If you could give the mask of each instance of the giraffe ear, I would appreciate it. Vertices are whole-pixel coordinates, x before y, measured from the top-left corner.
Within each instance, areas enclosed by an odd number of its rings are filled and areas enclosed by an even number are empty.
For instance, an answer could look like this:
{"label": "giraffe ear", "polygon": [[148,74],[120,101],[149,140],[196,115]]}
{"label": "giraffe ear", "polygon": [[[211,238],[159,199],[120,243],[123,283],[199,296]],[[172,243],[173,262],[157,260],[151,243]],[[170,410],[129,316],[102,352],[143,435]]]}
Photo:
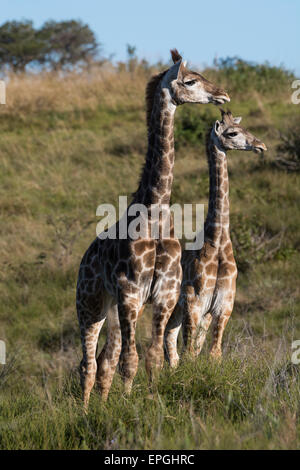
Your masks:
{"label": "giraffe ear", "polygon": [[214,125],[214,130],[216,135],[219,136],[221,133],[221,125],[220,121],[217,120]]}
{"label": "giraffe ear", "polygon": [[168,78],[171,80],[175,80],[179,79],[182,74],[183,65],[182,60],[180,60],[170,67],[168,74]]}
{"label": "giraffe ear", "polygon": [[234,123],[236,124],[240,124],[241,120],[242,122],[242,117],[238,117],[234,118]]}

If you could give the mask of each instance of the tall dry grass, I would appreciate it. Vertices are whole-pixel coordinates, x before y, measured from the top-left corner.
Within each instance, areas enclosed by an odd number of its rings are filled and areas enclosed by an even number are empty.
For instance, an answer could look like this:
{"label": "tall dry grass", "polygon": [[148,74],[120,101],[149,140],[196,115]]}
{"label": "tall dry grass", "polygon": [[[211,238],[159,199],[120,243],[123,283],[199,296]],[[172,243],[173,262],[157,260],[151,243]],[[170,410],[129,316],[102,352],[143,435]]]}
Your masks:
{"label": "tall dry grass", "polygon": [[[29,112],[50,111],[56,110],[61,112],[87,109],[94,110],[100,105],[108,106],[113,109],[121,104],[130,107],[139,108],[144,102],[144,92],[147,81],[152,75],[168,67],[168,65],[150,66],[145,67],[137,62],[132,70],[124,64],[115,67],[107,61],[101,66],[94,66],[88,70],[59,73],[42,71],[38,73],[10,74],[6,76],[7,90],[7,104],[3,113],[11,113],[23,115]],[[242,70],[232,66],[223,68],[211,67],[200,71],[204,76],[220,86],[226,89],[241,101],[255,98],[259,104],[260,100],[268,98],[273,100],[275,92],[277,100],[285,101],[290,98],[291,84],[294,78],[293,74],[280,68],[265,66],[252,66],[246,64]]]}
{"label": "tall dry grass", "polygon": [[7,104],[0,114],[16,114],[25,118],[27,113],[46,111],[68,112],[78,110],[94,110],[101,106],[107,106],[114,110],[121,103],[125,106],[133,108],[142,106],[144,101],[144,91],[150,73],[139,68],[133,73],[126,71],[118,71],[112,67],[100,68],[81,73],[71,72],[64,74],[44,72],[38,74],[8,75],[7,80]]}

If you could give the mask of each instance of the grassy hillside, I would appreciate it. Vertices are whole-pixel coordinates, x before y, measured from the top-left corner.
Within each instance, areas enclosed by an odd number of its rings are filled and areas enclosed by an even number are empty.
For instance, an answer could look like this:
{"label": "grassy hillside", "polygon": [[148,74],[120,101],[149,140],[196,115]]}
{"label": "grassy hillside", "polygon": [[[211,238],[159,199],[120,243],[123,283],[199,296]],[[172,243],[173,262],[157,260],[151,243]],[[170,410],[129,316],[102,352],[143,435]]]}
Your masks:
{"label": "grassy hillside", "polygon": [[[149,398],[143,360],[151,332],[151,311],[149,307],[138,323],[137,340],[141,362],[131,398],[123,397],[120,378],[116,375],[108,403],[103,406],[95,390],[87,417],[82,412],[77,371],[81,353],[75,305],[75,287],[78,268],[82,254],[94,237],[97,223],[96,208],[101,203],[117,203],[119,195],[129,195],[135,190],[146,147],[144,91],[150,71],[138,67],[135,71],[102,69],[89,75],[47,75],[10,77],[7,87],[7,106],[0,106],[0,207],[1,215],[0,259],[0,339],[7,341],[7,366],[0,366],[0,448],[151,449],[300,448],[299,405],[299,366],[291,365],[291,343],[300,338],[300,236],[300,172],[286,172],[277,162],[280,132],[286,133],[299,122],[300,107],[290,103],[292,75],[267,67],[254,70],[240,66],[206,70],[206,75],[230,92],[232,99],[231,109],[234,114],[243,116],[243,124],[266,143],[269,150],[263,158],[251,153],[230,153],[229,158],[232,238],[239,269],[236,304],[224,338],[224,358],[222,364],[213,364],[208,357],[208,343],[196,364],[185,358],[175,372],[166,366],[160,377],[153,397]],[[219,115],[215,106],[184,106],[179,108],[176,115],[176,163],[172,202],[207,204],[208,178],[203,137],[208,127]]]}

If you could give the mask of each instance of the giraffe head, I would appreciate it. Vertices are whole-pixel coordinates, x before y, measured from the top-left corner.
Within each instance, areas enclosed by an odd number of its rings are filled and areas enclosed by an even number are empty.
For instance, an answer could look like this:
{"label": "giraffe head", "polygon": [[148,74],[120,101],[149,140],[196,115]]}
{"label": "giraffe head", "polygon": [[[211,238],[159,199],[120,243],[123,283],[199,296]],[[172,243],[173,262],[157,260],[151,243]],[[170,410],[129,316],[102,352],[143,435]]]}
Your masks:
{"label": "giraffe head", "polygon": [[257,153],[261,153],[267,150],[266,145],[252,134],[239,125],[242,119],[241,117],[234,118],[230,111],[226,112],[223,110],[221,110],[222,117],[222,121],[216,121],[214,125],[213,131],[221,147],[225,150],[239,150],[254,151]]}
{"label": "giraffe head", "polygon": [[169,89],[173,101],[178,105],[185,103],[198,103],[205,104],[209,103],[218,104],[222,104],[231,101],[227,93],[210,82],[197,72],[189,70],[186,66],[186,62],[183,61],[181,56],[176,49],[171,50],[172,59],[174,63],[165,73],[163,79],[162,86]]}

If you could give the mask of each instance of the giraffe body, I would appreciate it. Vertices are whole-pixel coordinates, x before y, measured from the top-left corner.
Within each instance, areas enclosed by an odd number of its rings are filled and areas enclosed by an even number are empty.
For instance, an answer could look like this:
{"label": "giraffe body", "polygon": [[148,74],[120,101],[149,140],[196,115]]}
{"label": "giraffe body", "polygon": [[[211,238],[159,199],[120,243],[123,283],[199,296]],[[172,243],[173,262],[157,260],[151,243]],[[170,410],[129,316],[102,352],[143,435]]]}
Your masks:
{"label": "giraffe body", "polygon": [[204,244],[200,250],[183,252],[182,259],[183,278],[180,297],[177,305],[167,325],[165,336],[165,344],[166,354],[172,366],[176,366],[179,358],[177,352],[177,339],[181,326],[183,327],[183,337],[185,349],[194,356],[198,356],[203,346],[208,329],[213,321],[213,341],[211,352],[212,357],[221,357],[222,353],[221,347],[224,330],[232,312],[235,298],[237,271],[229,229],[229,186],[227,166],[226,150],[252,150],[259,152],[266,150],[265,145],[239,125],[241,118],[233,118],[230,112],[226,113],[222,111],[222,122],[217,121],[207,138],[207,155],[209,166],[210,183],[209,204],[208,214],[204,226]]}
{"label": "giraffe body", "polygon": [[[124,240],[119,236],[121,219],[116,223],[116,239],[97,237],[88,249],[82,260],[79,271],[77,287],[77,309],[82,341],[83,357],[80,368],[84,402],[86,407],[96,377],[103,399],[107,398],[117,364],[120,356],[120,369],[125,385],[125,391],[130,392],[138,364],[138,358],[135,342],[136,323],[146,301],[153,304],[152,341],[146,357],[146,368],[150,378],[154,369],[161,367],[163,362],[163,341],[165,328],[179,297],[182,274],[180,261],[181,253],[180,243],[174,236],[172,221],[169,236],[164,236],[164,222],[153,215],[152,209],[163,206],[169,216],[170,211],[169,206],[173,176],[174,154],[174,142],[173,131],[176,106],[185,102],[208,102],[219,103],[229,100],[228,95],[222,90],[216,88],[197,73],[188,71],[177,52],[173,53],[174,66],[155,77],[148,83],[147,94],[148,150],[139,186],[127,211],[128,226],[137,218],[131,211],[133,204],[141,204],[147,208],[143,226],[147,228],[137,240],[129,236]],[[106,343],[98,358],[96,356],[98,337],[104,322],[107,317],[108,330]],[[155,223],[159,235],[154,238],[152,229]]]}

